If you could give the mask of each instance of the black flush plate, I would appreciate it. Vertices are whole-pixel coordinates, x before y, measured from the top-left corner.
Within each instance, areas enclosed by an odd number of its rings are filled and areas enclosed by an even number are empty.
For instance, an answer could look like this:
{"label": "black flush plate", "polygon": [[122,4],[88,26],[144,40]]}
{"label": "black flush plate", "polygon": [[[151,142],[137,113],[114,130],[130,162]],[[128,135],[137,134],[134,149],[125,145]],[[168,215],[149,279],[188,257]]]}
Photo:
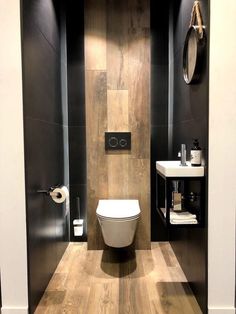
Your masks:
{"label": "black flush plate", "polygon": [[105,132],[105,150],[130,150],[131,148],[131,132]]}

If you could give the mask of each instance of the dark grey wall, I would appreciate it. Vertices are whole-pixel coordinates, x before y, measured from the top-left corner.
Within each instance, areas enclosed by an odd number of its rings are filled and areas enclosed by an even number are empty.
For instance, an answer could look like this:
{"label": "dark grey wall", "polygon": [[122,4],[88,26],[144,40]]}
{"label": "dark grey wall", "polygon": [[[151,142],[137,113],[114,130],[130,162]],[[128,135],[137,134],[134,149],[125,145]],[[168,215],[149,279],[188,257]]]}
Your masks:
{"label": "dark grey wall", "polygon": [[[152,240],[171,240],[172,246],[204,313],[206,312],[207,302],[207,198],[205,208],[205,228],[184,228],[172,230],[169,234],[164,228],[156,212],[155,207],[156,192],[155,187],[155,160],[176,160],[181,143],[187,144],[188,152],[188,160],[192,141],[192,138],[199,138],[200,144],[203,150],[203,162],[206,167],[206,184],[207,182],[208,114],[208,75],[207,52],[206,55],[206,63],[203,68],[202,78],[200,83],[195,85],[186,85],[183,79],[182,72],[182,59],[184,42],[189,23],[192,7],[194,0],[172,0],[156,4],[154,0],[151,3],[152,65],[151,86],[151,180],[152,222]],[[200,3],[202,10],[204,23],[207,25],[206,31],[207,37],[209,24],[208,11],[208,0],[202,0]]]}
{"label": "dark grey wall", "polygon": [[66,106],[65,97],[62,102],[61,78],[62,66],[61,62],[66,63],[61,56],[60,26],[59,19],[60,13],[58,1],[57,8],[52,0],[23,0],[22,4],[23,38],[22,42],[23,50],[23,91],[24,113],[25,158],[26,180],[27,221],[28,235],[28,260],[29,282],[29,297],[30,313],[33,313],[35,308],[43,293],[66,247],[68,239],[68,229],[64,206],[53,202],[50,197],[36,193],[40,189],[46,189],[57,184],[67,183],[64,179],[64,164],[69,161],[64,160],[64,145],[66,141],[65,133],[66,127],[63,123],[63,113],[65,109],[62,105]]}
{"label": "dark grey wall", "polygon": [[[176,160],[181,143],[187,144],[188,153],[186,158],[189,159],[192,138],[199,138],[200,144],[203,150],[203,162],[206,166],[206,172],[207,174],[208,120],[208,74],[207,55],[201,82],[195,85],[186,85],[183,79],[182,72],[182,59],[184,42],[190,19],[191,11],[194,0],[172,0],[173,10],[173,58],[170,63],[174,70],[173,109],[173,119],[171,127],[173,127],[173,134],[172,159]],[[177,229],[170,234],[173,247],[182,267],[201,306],[204,313],[206,312],[207,298],[207,265],[206,261],[207,257],[207,221],[205,221],[205,227],[197,229],[186,228]],[[207,27],[206,32],[208,36],[209,19],[208,18],[208,0],[201,0],[200,4],[202,11],[204,21]],[[206,203],[205,214],[205,219],[207,216],[207,201]]]}
{"label": "dark grey wall", "polygon": [[164,227],[160,218],[156,211],[156,175],[155,162],[159,160],[168,160],[168,43],[169,1],[163,1],[159,2],[152,0],[150,3],[151,8],[150,13],[151,11],[151,237],[152,241],[168,241],[168,236],[166,228]]}
{"label": "dark grey wall", "polygon": [[[86,145],[85,112],[85,105],[84,52],[84,1],[77,1],[69,0],[66,1],[67,9],[67,47],[68,69],[68,105],[69,139],[70,189],[71,230],[71,241],[85,241],[87,236],[86,223],[87,221],[86,210]],[[72,223],[74,219],[79,218],[78,207],[78,198],[80,202],[80,210],[81,218],[84,219],[84,233],[83,237],[74,237],[73,232],[73,227]]]}
{"label": "dark grey wall", "polygon": [[[184,0],[173,1],[174,5],[174,59],[169,61],[173,63],[174,69],[174,98],[173,121],[173,154],[172,158],[177,158],[177,154],[180,149],[181,142],[187,144],[188,156],[189,157],[192,142],[192,138],[199,138],[201,146],[203,150],[203,163],[207,157],[208,118],[208,78],[207,65],[205,65],[200,84],[188,85],[184,82],[182,75],[182,59],[184,42],[189,23],[192,6],[194,1]],[[208,24],[208,0],[200,1],[204,21]],[[208,34],[208,27],[206,30]]]}

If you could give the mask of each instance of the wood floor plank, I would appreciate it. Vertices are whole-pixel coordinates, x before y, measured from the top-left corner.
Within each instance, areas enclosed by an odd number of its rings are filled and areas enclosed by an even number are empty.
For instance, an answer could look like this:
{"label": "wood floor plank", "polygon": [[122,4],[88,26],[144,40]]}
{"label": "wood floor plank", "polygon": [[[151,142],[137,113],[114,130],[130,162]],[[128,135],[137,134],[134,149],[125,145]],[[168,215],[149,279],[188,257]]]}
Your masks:
{"label": "wood floor plank", "polygon": [[70,311],[72,313],[77,313],[82,314],[86,313],[86,310],[90,293],[90,287],[88,286],[80,285],[82,286],[75,290],[70,290],[66,291],[66,293],[62,306],[63,311],[66,313]]}
{"label": "wood floor plank", "polygon": [[[148,314],[200,314],[202,313],[181,269],[168,242],[164,243],[152,243],[152,250],[139,250],[135,251],[125,249],[121,250],[108,249],[106,250],[87,250],[87,244],[79,245],[75,243],[69,245],[36,310],[35,314]],[[65,264],[68,262],[70,267]],[[62,271],[65,266],[65,272]]]}
{"label": "wood floor plank", "polygon": [[147,313],[151,313],[151,309],[150,302],[148,297],[148,293],[145,280],[144,278],[132,278],[132,279],[128,277],[129,278],[121,278],[120,280],[119,305],[119,313],[121,314],[125,313],[140,314]]}
{"label": "wood floor plank", "polygon": [[190,303],[184,292],[183,286],[182,283],[165,282],[161,282],[156,285],[158,295],[160,295],[161,303],[162,308],[164,313],[179,314],[179,313],[186,314],[195,314],[200,313],[197,308],[192,308]]}
{"label": "wood floor plank", "polygon": [[66,291],[62,290],[63,291],[48,291],[46,290],[42,298],[38,307],[35,312],[35,314],[39,314],[43,313],[47,314],[56,313],[60,310],[66,295]]}
{"label": "wood floor plank", "polygon": [[64,253],[63,257],[56,270],[56,273],[61,273],[59,272],[66,273],[69,271],[69,270],[74,258],[77,251],[78,251],[78,247],[81,247],[85,244],[83,243],[76,243],[76,245],[70,243],[67,248],[65,252]]}
{"label": "wood floor plank", "polygon": [[176,257],[175,254],[174,254],[169,242],[161,242],[159,245],[164,258],[168,267],[174,267],[178,265],[178,262]]}
{"label": "wood floor plank", "polygon": [[114,283],[107,282],[109,283],[98,283],[94,284],[91,288],[90,296],[85,313],[92,314],[96,313],[101,314],[99,313],[104,314],[117,313],[117,292],[113,284]]}

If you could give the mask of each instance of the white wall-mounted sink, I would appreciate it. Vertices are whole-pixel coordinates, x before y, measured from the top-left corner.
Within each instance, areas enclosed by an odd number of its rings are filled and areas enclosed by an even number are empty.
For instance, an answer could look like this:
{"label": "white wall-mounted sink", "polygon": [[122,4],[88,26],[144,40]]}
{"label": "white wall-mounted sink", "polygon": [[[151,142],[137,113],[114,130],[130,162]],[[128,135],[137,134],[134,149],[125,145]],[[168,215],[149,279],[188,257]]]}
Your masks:
{"label": "white wall-mounted sink", "polygon": [[159,172],[166,177],[203,177],[204,175],[204,168],[203,166],[197,167],[193,167],[190,162],[187,162],[187,166],[182,166],[180,165],[180,161],[157,161],[156,164],[156,168],[158,172]]}

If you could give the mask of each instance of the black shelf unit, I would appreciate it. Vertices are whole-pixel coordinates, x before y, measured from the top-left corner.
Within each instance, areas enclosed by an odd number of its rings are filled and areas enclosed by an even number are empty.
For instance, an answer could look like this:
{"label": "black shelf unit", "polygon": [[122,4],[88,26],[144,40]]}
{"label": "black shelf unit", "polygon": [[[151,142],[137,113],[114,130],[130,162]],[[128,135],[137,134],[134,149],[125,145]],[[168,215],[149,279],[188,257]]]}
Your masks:
{"label": "black shelf unit", "polygon": [[[195,228],[204,227],[204,223],[205,193],[205,177],[167,177],[165,176],[157,170],[156,173],[156,208],[157,212],[161,219],[164,225],[168,228]],[[183,197],[183,211],[187,211],[191,213],[196,215],[198,223],[196,224],[171,224],[170,219],[170,211],[172,208],[172,202],[173,182],[178,180],[180,187],[180,191]],[[166,217],[165,217],[161,208],[165,209]]]}

